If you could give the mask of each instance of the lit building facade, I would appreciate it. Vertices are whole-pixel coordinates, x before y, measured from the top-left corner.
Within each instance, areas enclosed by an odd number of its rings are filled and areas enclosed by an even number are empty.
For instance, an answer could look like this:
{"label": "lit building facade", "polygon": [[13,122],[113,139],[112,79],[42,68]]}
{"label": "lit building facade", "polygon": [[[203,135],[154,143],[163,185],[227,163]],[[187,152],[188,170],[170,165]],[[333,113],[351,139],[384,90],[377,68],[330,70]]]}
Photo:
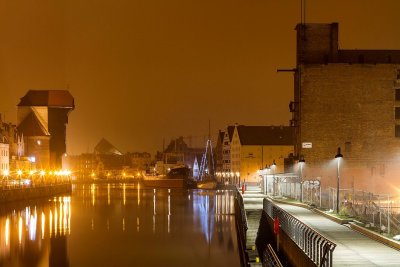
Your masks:
{"label": "lit building facade", "polygon": [[297,24],[297,65],[295,72],[294,101],[289,105],[293,116],[291,124],[295,130],[295,154],[297,158],[304,157],[306,164],[303,175],[307,179],[320,179],[323,187],[336,187],[337,169],[334,159],[338,147],[342,148],[343,162],[341,169],[341,188],[353,188],[382,193],[399,194],[400,183],[397,181],[400,174],[400,50],[341,50],[338,46],[338,23],[330,24]]}
{"label": "lit building facade", "polygon": [[0,175],[8,175],[10,170],[9,161],[10,157],[9,156],[9,144],[8,144],[3,141],[1,142],[0,143]]}
{"label": "lit building facade", "polygon": [[218,174],[231,183],[236,184],[240,182],[259,182],[259,170],[271,165],[275,162],[276,165],[275,172],[284,172],[284,160],[288,155],[294,151],[293,140],[293,128],[286,126],[252,126],[236,125],[234,126],[229,126],[225,134],[223,155],[226,160],[223,171]]}
{"label": "lit building facade", "polygon": [[68,114],[75,108],[74,99],[68,91],[64,90],[29,90],[25,96],[21,98],[17,111],[17,128],[19,133],[23,135],[25,147],[25,156],[33,160],[38,168],[45,169],[51,168],[58,169],[62,167],[62,157],[66,152],[66,126],[68,122]]}

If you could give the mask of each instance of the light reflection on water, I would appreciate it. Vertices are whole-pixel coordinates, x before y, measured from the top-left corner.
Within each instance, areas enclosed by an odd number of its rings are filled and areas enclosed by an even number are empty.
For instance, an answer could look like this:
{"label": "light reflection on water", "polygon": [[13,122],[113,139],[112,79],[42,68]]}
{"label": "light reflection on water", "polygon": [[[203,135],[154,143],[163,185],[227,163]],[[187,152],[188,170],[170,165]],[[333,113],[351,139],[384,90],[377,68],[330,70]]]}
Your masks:
{"label": "light reflection on water", "polygon": [[206,266],[240,266],[234,217],[234,197],[231,191],[211,191],[176,189],[146,189],[137,184],[87,184],[85,185],[76,185],[71,196],[56,197],[48,201],[41,201],[24,207],[20,205],[0,215],[0,266]]}

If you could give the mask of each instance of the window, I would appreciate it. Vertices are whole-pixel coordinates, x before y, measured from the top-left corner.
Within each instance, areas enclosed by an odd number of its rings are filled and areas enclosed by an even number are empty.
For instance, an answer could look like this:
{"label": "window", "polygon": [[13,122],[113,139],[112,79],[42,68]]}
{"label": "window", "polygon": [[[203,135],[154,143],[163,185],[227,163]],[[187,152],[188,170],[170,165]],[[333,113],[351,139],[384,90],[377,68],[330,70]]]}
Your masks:
{"label": "window", "polygon": [[395,99],[396,101],[400,101],[400,89],[396,89],[395,92],[396,90],[395,95]]}
{"label": "window", "polygon": [[395,107],[395,119],[400,119],[400,107]]}
{"label": "window", "polygon": [[398,69],[397,72],[397,78],[399,81],[400,77],[400,69]]}
{"label": "window", "polygon": [[400,125],[395,125],[395,137],[400,137]]}
{"label": "window", "polygon": [[385,176],[385,164],[381,164],[380,167],[380,174],[381,176]]}

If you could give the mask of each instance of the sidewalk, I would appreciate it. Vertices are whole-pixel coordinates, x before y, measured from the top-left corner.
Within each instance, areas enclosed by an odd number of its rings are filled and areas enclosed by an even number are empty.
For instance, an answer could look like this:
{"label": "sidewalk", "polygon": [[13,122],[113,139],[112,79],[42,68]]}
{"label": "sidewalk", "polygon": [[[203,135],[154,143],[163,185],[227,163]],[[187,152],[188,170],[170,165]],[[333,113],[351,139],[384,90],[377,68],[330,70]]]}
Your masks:
{"label": "sidewalk", "polygon": [[262,263],[256,263],[256,257],[259,257],[257,249],[252,250],[253,246],[255,249],[255,239],[256,239],[259,226],[259,223],[261,216],[263,208],[263,200],[266,196],[261,193],[260,187],[256,186],[248,186],[246,192],[242,195],[243,197],[244,205],[248,222],[247,238],[246,243],[246,247],[248,248],[249,260],[251,261],[250,266],[262,266]]}
{"label": "sidewalk", "polygon": [[[333,254],[333,266],[400,266],[400,252],[396,250],[361,234],[349,228],[349,226],[338,224],[325,217],[305,208],[287,204],[275,203],[280,207],[323,235],[337,245]],[[247,244],[248,248],[255,245],[255,240],[263,207],[263,199],[267,196],[262,194],[260,188],[256,186],[249,186],[243,195],[244,205],[248,219]],[[253,255],[254,258],[259,255]]]}
{"label": "sidewalk", "polygon": [[308,209],[287,204],[274,203],[329,239],[337,245],[333,253],[333,266],[400,266],[400,252],[383,244],[369,238],[351,229],[347,226],[336,223],[321,215],[315,213]]}

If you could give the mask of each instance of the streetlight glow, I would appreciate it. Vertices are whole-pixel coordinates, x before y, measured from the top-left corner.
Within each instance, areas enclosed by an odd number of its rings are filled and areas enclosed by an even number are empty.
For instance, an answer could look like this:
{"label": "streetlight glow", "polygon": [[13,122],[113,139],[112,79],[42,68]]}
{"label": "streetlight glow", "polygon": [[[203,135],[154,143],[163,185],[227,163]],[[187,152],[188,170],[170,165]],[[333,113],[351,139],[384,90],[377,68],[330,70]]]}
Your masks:
{"label": "streetlight glow", "polygon": [[337,184],[336,201],[336,213],[339,213],[339,197],[340,189],[339,191],[340,185],[340,161],[343,156],[341,153],[341,148],[339,147],[338,146],[337,153],[335,156],[335,157],[337,160]]}
{"label": "streetlight glow", "polygon": [[305,162],[304,156],[301,156],[299,162],[299,173],[300,189],[300,201],[303,202],[303,187],[302,174]]}

